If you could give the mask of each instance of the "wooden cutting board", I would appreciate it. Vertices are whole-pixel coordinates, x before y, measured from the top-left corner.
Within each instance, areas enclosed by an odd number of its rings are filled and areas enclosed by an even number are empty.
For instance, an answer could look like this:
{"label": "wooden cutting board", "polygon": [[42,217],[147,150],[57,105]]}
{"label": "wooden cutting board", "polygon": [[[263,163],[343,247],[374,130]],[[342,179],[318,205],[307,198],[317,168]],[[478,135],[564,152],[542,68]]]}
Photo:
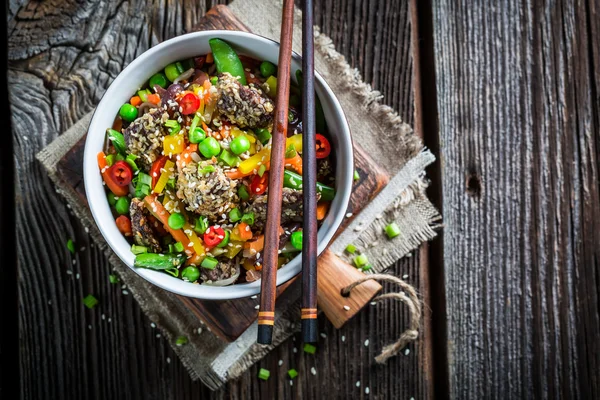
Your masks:
{"label": "wooden cutting board", "polygon": [[[257,315],[256,305],[259,301],[251,298],[223,301],[206,301],[177,296],[185,305],[217,335],[226,341],[233,341],[243,333],[254,321]],[[347,212],[354,215],[344,220],[338,232],[344,229],[354,216],[380,192],[390,179],[387,173],[372,160],[358,144],[353,143],[354,150],[355,168],[361,176],[359,180],[355,181]],[[87,205],[83,177],[83,153],[86,135],[77,144],[67,152],[57,165],[57,172],[59,177],[79,194],[83,203]],[[232,30],[249,31],[225,6],[216,6],[210,10],[194,29],[198,31],[222,29]],[[292,281],[278,287],[277,296],[281,295]]]}

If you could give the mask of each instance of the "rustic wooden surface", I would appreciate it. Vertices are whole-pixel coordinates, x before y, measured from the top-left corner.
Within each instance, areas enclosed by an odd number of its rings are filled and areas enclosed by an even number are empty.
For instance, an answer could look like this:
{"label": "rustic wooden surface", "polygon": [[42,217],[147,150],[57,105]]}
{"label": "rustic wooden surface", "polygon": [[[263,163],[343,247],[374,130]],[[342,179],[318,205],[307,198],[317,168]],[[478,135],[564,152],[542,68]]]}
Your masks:
{"label": "rustic wooden surface", "polygon": [[558,1],[517,0],[512,2],[452,0],[435,1],[433,16],[443,188],[444,244],[450,389],[453,398],[565,398],[600,399],[600,318],[599,314],[600,264],[599,148],[600,144],[600,4],[596,0]]}
{"label": "rustic wooden surface", "polygon": [[[158,3],[146,0],[118,1],[74,0],[10,0],[8,7],[9,45],[9,78],[17,170],[17,206],[20,312],[22,394],[27,398],[141,398],[156,399],[277,397],[281,398],[366,397],[423,398],[431,394],[430,369],[423,346],[410,345],[410,354],[391,359],[386,366],[376,366],[372,360],[382,345],[395,339],[407,325],[407,312],[401,303],[387,303],[368,308],[339,331],[321,318],[320,325],[325,335],[315,356],[305,356],[293,339],[286,342],[237,380],[218,393],[211,393],[198,382],[192,382],[169,346],[152,327],[131,296],[124,295],[120,286],[108,284],[109,264],[92,245],[88,236],[57,195],[34,155],[97,104],[105,89],[124,66],[147,48],[164,40],[190,30],[216,1],[178,0]],[[409,2],[385,1],[316,1],[316,22],[354,66],[360,69],[366,80],[386,95],[386,103],[396,108],[408,123],[414,122]],[[397,275],[409,274],[408,281],[421,286],[419,257],[409,257],[392,268]],[[90,292],[100,299],[101,305],[93,310],[86,310],[80,300]],[[260,366],[273,371],[269,382],[259,381],[256,377]],[[75,240],[79,251],[73,257],[64,246],[68,237]],[[293,366],[300,374],[291,387],[285,374]],[[316,367],[317,377],[311,375],[311,367]],[[426,329],[422,334],[425,342],[429,333]],[[365,348],[364,341],[368,338],[371,344]]]}

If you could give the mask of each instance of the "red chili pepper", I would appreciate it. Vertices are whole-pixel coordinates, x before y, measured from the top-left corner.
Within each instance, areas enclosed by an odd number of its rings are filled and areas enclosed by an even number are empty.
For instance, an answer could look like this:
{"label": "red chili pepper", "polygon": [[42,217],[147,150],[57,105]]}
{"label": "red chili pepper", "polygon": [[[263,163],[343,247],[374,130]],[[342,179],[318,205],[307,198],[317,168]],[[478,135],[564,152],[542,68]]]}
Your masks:
{"label": "red chili pepper", "polygon": [[151,165],[150,175],[152,179],[152,188],[153,190],[161,175],[161,169],[163,169],[165,164],[168,159],[168,157],[167,156],[163,156],[159,158]]}
{"label": "red chili pepper", "polygon": [[250,190],[251,194],[255,195],[259,195],[264,193],[266,190],[268,186],[268,174],[266,171],[261,178],[259,175],[255,175],[250,185]]}
{"label": "red chili pepper", "polygon": [[221,227],[217,228],[214,226],[210,226],[204,234],[204,241],[207,246],[213,247],[219,244],[225,237],[225,232]]}
{"label": "red chili pepper", "polygon": [[325,158],[329,155],[331,151],[331,147],[329,142],[324,136],[320,134],[316,134],[316,158],[319,159]]}
{"label": "red chili pepper", "polygon": [[121,160],[116,162],[109,170],[109,175],[112,179],[117,185],[122,187],[127,186],[131,182],[133,173],[131,168],[126,162]]}
{"label": "red chili pepper", "polygon": [[182,114],[189,115],[195,113],[198,109],[200,105],[200,101],[198,97],[193,93],[189,92],[184,95],[180,100],[179,103],[182,110]]}

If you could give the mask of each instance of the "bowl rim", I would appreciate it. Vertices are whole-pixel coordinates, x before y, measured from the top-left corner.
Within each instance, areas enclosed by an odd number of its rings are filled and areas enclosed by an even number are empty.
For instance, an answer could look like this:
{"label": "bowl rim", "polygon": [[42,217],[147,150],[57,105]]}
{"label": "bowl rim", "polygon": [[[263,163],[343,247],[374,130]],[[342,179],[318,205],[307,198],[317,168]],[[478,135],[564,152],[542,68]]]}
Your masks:
{"label": "bowl rim", "polygon": [[[127,255],[131,256],[129,247],[124,251],[121,244],[117,243],[117,238],[107,232],[106,221],[102,221],[98,207],[100,201],[107,201],[94,198],[90,189],[98,186],[93,180],[102,182],[97,165],[97,150],[93,150],[89,135],[86,139],[84,154],[84,183],[89,206],[96,225],[112,251],[118,256],[120,260],[142,278],[156,286],[173,293],[188,297],[209,300],[227,300],[247,297],[261,293],[260,280],[255,282],[221,287],[201,284],[197,285],[186,282],[185,286],[180,286],[181,280],[158,271],[134,267]],[[318,254],[322,253],[332,239],[344,218],[352,189],[353,169],[354,161],[352,139],[346,116],[337,98],[322,76],[315,70],[315,90],[320,86],[341,120],[339,137],[346,140],[340,140],[338,151],[346,154],[347,161],[343,164],[351,171],[336,171],[336,181],[338,188],[336,196],[341,196],[340,208],[331,222],[330,227],[318,243]],[[98,111],[109,96],[119,92],[119,85],[131,71],[143,66],[146,61],[178,42],[197,39],[208,41],[211,37],[232,38],[246,38],[279,48],[279,42],[257,34],[240,31],[222,30],[213,30],[187,33],[170,39],[148,49],[133,60],[118,74],[102,96],[92,115],[88,129],[88,136],[95,126],[102,123],[98,118]],[[294,268],[283,268],[277,272],[277,287],[298,275],[301,271],[301,253],[289,262],[299,264]],[[302,58],[297,52],[292,52],[292,59],[302,65]],[[251,50],[256,45],[248,45]],[[120,239],[126,239],[119,233]],[[169,284],[177,280],[178,284]]]}

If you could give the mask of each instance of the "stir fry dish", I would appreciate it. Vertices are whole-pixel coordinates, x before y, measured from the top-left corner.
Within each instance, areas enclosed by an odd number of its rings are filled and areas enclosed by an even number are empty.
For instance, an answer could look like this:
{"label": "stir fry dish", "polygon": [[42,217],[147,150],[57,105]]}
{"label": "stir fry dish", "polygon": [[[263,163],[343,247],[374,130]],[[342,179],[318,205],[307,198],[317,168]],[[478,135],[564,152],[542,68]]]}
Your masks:
{"label": "stir fry dish", "polygon": [[[172,63],[150,77],[146,85],[121,106],[111,128],[107,129],[105,149],[97,157],[108,200],[120,232],[130,241],[136,267],[159,270],[195,284],[227,285],[255,281],[261,277],[267,204],[269,167],[277,82],[277,68],[274,64],[239,54],[225,41],[215,38],[209,41],[211,53]],[[296,71],[296,81],[291,87],[279,247],[278,267],[284,266],[302,250],[302,170],[301,71]],[[334,162],[322,108],[316,103],[317,135],[316,139],[318,220],[323,221],[334,196]]]}

